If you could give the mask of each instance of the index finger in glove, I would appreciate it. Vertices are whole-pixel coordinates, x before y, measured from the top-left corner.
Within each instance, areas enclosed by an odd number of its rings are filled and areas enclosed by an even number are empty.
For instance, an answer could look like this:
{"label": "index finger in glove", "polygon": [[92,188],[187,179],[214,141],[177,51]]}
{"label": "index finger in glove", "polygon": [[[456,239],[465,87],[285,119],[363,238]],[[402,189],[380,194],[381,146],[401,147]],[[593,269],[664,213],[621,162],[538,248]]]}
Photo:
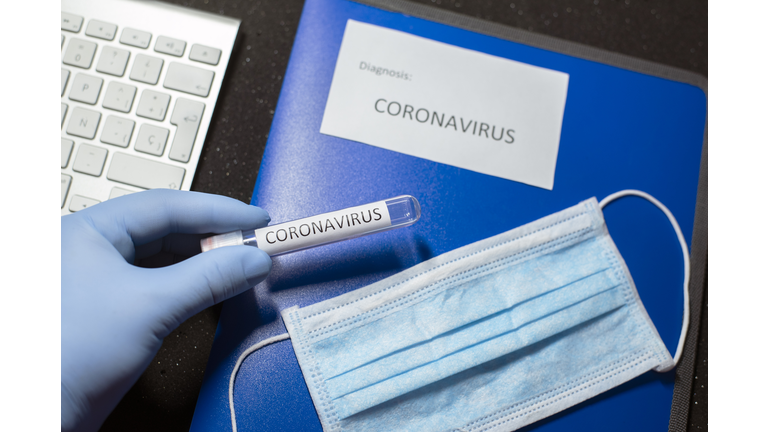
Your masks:
{"label": "index finger in glove", "polygon": [[97,227],[105,229],[101,232],[109,237],[109,231],[116,226],[122,226],[136,245],[141,245],[163,237],[171,233],[220,233],[242,229],[264,227],[270,220],[267,212],[258,207],[248,205],[234,199],[218,195],[162,189],[156,189],[128,195],[107,201],[78,213],[90,218]]}

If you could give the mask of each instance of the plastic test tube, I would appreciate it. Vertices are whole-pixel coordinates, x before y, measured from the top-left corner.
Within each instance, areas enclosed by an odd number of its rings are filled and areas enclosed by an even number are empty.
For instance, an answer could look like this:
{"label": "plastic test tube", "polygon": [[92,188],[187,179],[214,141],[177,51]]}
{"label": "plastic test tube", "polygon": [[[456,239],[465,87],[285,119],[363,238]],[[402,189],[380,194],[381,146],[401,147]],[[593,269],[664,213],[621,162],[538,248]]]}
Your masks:
{"label": "plastic test tube", "polygon": [[420,206],[415,197],[408,195],[403,195],[397,197],[336,211],[252,230],[238,231],[212,236],[201,240],[201,247],[203,252],[223,246],[244,245],[259,247],[271,256],[275,256],[375,233],[411,225],[420,218]]}

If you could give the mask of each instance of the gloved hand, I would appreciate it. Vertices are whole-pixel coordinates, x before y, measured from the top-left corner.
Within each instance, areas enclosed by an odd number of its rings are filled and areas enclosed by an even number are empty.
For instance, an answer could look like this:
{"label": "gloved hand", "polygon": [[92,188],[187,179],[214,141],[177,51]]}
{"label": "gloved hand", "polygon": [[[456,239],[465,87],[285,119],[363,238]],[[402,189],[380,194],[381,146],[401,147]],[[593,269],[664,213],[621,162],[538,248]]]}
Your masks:
{"label": "gloved hand", "polygon": [[199,240],[204,233],[218,233],[264,226],[271,220],[265,210],[222,196],[167,190],[153,190],[120,197],[61,218],[61,430],[95,431],[139,377],[159,350],[163,338],[189,317],[208,307],[247,290],[263,280],[271,269],[271,258],[258,248],[243,246],[225,247],[197,255],[174,265],[160,268],[140,268],[133,265],[135,258],[164,251],[190,256],[200,252]]}

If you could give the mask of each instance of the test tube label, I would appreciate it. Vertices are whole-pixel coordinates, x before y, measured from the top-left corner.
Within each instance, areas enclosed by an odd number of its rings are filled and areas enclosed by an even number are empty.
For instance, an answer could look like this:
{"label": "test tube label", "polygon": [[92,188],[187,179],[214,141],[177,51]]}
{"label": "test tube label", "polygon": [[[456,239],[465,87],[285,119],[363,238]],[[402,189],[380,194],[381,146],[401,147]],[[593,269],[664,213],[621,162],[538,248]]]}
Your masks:
{"label": "test tube label", "polygon": [[266,227],[255,230],[255,234],[258,247],[272,256],[289,251],[337,241],[365,234],[373,231],[391,226],[391,220],[385,200],[368,204]]}

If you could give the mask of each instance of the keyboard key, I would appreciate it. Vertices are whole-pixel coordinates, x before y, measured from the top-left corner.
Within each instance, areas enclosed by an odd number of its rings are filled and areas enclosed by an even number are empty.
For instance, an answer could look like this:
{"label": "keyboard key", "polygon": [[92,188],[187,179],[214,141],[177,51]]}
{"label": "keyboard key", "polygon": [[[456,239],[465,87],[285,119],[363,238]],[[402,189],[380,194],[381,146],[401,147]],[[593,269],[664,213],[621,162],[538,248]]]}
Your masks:
{"label": "keyboard key", "polygon": [[103,48],[103,49],[96,67],[96,71],[120,77],[123,76],[130,56],[130,52],[126,50],[110,47],[108,46]]}
{"label": "keyboard key", "polygon": [[93,105],[98,99],[103,82],[102,78],[95,77],[81,73],[78,73],[74,78],[72,87],[69,95],[69,99]]}
{"label": "keyboard key", "polygon": [[110,193],[109,198],[110,199],[116,198],[125,195],[130,194],[135,192],[133,191],[132,191],[117,187],[113,187]]}
{"label": "keyboard key", "polygon": [[182,98],[177,98],[176,103],[169,123],[177,126],[177,130],[173,142],[169,155],[170,159],[185,163],[189,161],[191,152],[201,120],[205,106],[203,103]]}
{"label": "keyboard key", "polygon": [[110,167],[107,174],[108,179],[114,181],[146,189],[162,188],[179,189],[184,177],[185,169],[178,167],[118,152],[114,154]]}
{"label": "keyboard key", "polygon": [[74,144],[73,141],[67,139],[61,138],[61,168],[65,168],[68,164]]}
{"label": "keyboard key", "polygon": [[165,88],[176,90],[195,95],[204,97],[208,96],[215,72],[175,62],[171,62],[163,84]]}
{"label": "keyboard key", "polygon": [[61,174],[61,208],[63,208],[71,184],[72,178],[71,176],[63,174]]}
{"label": "keyboard key", "polygon": [[76,33],[80,31],[83,21],[83,17],[63,12],[61,12],[61,30],[64,30]]}
{"label": "keyboard key", "polygon": [[117,31],[117,25],[111,24],[104,22],[96,20],[90,20],[86,29],[86,35],[110,41],[113,40]]}
{"label": "keyboard key", "polygon": [[78,195],[73,195],[72,199],[70,202],[69,210],[72,212],[75,212],[92,206],[96,204],[100,203],[100,201],[90,198],[85,197]]}
{"label": "keyboard key", "polygon": [[111,115],[106,118],[104,127],[100,138],[101,142],[125,148],[128,146],[134,129],[135,123],[134,121],[122,118],[114,115]]}
{"label": "keyboard key", "polygon": [[110,82],[106,91],[102,106],[106,108],[126,113],[130,112],[136,94],[137,88],[133,86],[113,81]]}
{"label": "keyboard key", "polygon": [[221,50],[213,48],[198,44],[192,44],[189,55],[190,60],[204,63],[212,65],[217,65],[220,59],[221,54]]}
{"label": "keyboard key", "polygon": [[148,124],[143,124],[140,129],[134,148],[137,151],[159,156],[163,154],[164,150],[169,134],[169,130]]}
{"label": "keyboard key", "polygon": [[63,62],[66,64],[86,69],[90,68],[98,44],[92,42],[83,40],[81,39],[73,38],[68,45],[68,48],[65,54]]}
{"label": "keyboard key", "polygon": [[99,112],[93,111],[78,107],[75,107],[72,112],[68,125],[67,134],[81,137],[89,139],[94,139],[98,125],[100,121],[101,114]]}
{"label": "keyboard key", "polygon": [[147,118],[159,121],[163,121],[165,117],[171,97],[170,95],[150,90],[143,90],[141,98],[137,110],[136,115]]}
{"label": "keyboard key", "polygon": [[151,38],[151,33],[133,29],[129,28],[124,28],[121,34],[120,43],[136,47],[143,48],[148,48]]}
{"label": "keyboard key", "polygon": [[61,36],[61,48],[63,48],[63,45],[65,38],[63,34]]}
{"label": "keyboard key", "polygon": [[68,70],[62,69],[61,70],[61,96],[63,96],[70,73]]}
{"label": "keyboard key", "polygon": [[63,124],[64,120],[68,107],[66,104],[62,103],[61,104],[61,124],[63,128]]}
{"label": "keyboard key", "polygon": [[150,84],[157,84],[163,64],[162,59],[141,54],[137,55],[130,74],[130,79]]}
{"label": "keyboard key", "polygon": [[158,36],[155,46],[154,50],[157,52],[163,53],[179,57],[183,55],[186,46],[186,42],[176,39],[164,36]]}
{"label": "keyboard key", "polygon": [[80,144],[72,169],[77,172],[91,175],[97,177],[101,175],[108,152],[105,149],[87,144]]}

